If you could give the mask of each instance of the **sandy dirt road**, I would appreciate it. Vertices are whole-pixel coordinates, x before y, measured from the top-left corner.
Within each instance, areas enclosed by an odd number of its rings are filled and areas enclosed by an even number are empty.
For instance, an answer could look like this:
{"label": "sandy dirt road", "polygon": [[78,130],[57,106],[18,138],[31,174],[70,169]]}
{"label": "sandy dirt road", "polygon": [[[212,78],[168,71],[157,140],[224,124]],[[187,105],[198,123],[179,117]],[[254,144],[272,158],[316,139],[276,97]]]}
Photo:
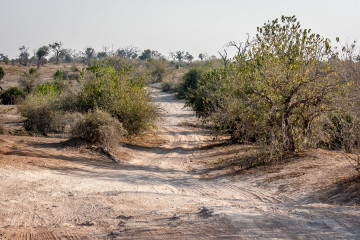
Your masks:
{"label": "sandy dirt road", "polygon": [[348,160],[339,161],[341,154],[322,151],[311,152],[300,163],[296,160],[283,165],[262,168],[239,175],[229,174],[220,167],[209,167],[208,162],[236,156],[241,148],[244,153],[252,149],[248,146],[210,148],[205,150],[199,147],[209,144],[209,137],[203,129],[189,126],[196,121],[193,111],[183,108],[183,103],[175,99],[173,94],[160,92],[152,95],[163,111],[163,120],[160,126],[159,136],[167,140],[167,144],[157,147],[142,147],[131,145],[123,146],[129,160],[115,163],[103,156],[92,152],[63,146],[59,143],[65,139],[55,138],[0,136],[0,239],[360,239],[360,208],[354,205],[348,206],[324,201],[324,190],[340,177],[342,171],[352,171]]}

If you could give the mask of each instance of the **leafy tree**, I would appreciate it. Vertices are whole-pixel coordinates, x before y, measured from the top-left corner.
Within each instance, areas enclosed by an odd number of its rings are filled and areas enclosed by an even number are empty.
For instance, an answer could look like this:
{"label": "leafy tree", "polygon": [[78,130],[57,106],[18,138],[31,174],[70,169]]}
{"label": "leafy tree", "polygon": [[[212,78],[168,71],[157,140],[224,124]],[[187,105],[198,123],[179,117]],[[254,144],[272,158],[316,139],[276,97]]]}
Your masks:
{"label": "leafy tree", "polygon": [[129,47],[122,48],[117,50],[117,55],[124,58],[132,59],[137,58],[139,53],[139,49],[135,47],[131,46],[127,46]]}
{"label": "leafy tree", "polygon": [[186,60],[191,63],[193,61],[194,57],[188,52],[186,52],[185,57]]}
{"label": "leafy tree", "polygon": [[8,57],[6,55],[2,54],[0,54],[0,61],[6,63],[4,64],[9,64],[9,62],[10,62]]}
{"label": "leafy tree", "polygon": [[206,53],[200,53],[198,57],[201,61],[206,60],[208,56]]}
{"label": "leafy tree", "polygon": [[339,86],[339,80],[335,73],[334,62],[330,60],[334,53],[329,40],[313,33],[308,29],[302,29],[295,16],[289,17],[283,16],[280,20],[276,19],[268,22],[258,28],[256,38],[245,42],[233,63],[223,70],[215,70],[206,74],[198,84],[198,88],[187,100],[188,104],[194,107],[198,115],[211,120],[216,128],[229,133],[236,139],[242,141],[255,141],[266,145],[271,157],[275,157],[284,151],[292,151],[313,144],[312,138],[313,131],[319,118],[328,112],[340,91]]}
{"label": "leafy tree", "polygon": [[86,47],[84,54],[88,61],[88,65],[90,66],[91,65],[91,61],[92,59],[95,55],[95,50],[93,48],[89,47],[87,49]]}
{"label": "leafy tree", "polygon": [[149,60],[152,56],[152,51],[149,49],[146,50],[145,49],[139,57],[139,59],[144,60]]}
{"label": "leafy tree", "polygon": [[170,56],[175,60],[176,60],[180,63],[184,58],[185,60],[186,53],[183,51],[178,51],[174,52],[170,52]]}
{"label": "leafy tree", "polygon": [[66,49],[63,48],[63,43],[61,42],[55,42],[50,44],[49,43],[49,48],[54,52],[56,59],[56,64],[59,64],[59,58],[61,55],[65,55],[66,53]]}
{"label": "leafy tree", "polygon": [[143,51],[139,57],[139,59],[144,60],[148,60],[152,58],[156,58],[160,59],[162,57],[161,55],[158,51],[154,50],[147,49]]}
{"label": "leafy tree", "polygon": [[47,46],[43,46],[41,47],[37,50],[36,55],[38,59],[38,62],[37,67],[40,68],[40,64],[42,59],[43,58],[49,54],[49,47]]}
{"label": "leafy tree", "polygon": [[72,56],[68,53],[66,54],[65,55],[64,61],[68,63],[71,63],[73,60]]}
{"label": "leafy tree", "polygon": [[27,66],[29,59],[30,54],[29,53],[29,48],[24,45],[19,48],[20,53],[19,57],[19,61],[21,65]]}
{"label": "leafy tree", "polygon": [[97,58],[99,59],[107,57],[108,54],[104,51],[100,52],[97,53]]}
{"label": "leafy tree", "polygon": [[[254,49],[242,55],[246,57],[254,56],[250,64],[257,68],[258,72],[250,75],[252,79],[255,99],[259,99],[269,110],[268,120],[278,125],[281,130],[280,138],[284,145],[284,149],[288,151],[293,151],[297,148],[296,139],[302,138],[301,142],[306,144],[309,140],[312,124],[315,119],[320,116],[322,112],[326,111],[336,92],[337,84],[337,79],[334,74],[334,67],[327,61],[332,57],[333,51],[331,50],[330,41],[322,37],[318,34],[311,34],[311,29],[302,29],[295,16],[289,17],[282,16],[281,20],[276,19],[267,23],[262,27],[258,29]],[[238,62],[244,67],[249,64],[243,65],[244,58],[239,57]],[[301,130],[301,135],[297,132]]]}

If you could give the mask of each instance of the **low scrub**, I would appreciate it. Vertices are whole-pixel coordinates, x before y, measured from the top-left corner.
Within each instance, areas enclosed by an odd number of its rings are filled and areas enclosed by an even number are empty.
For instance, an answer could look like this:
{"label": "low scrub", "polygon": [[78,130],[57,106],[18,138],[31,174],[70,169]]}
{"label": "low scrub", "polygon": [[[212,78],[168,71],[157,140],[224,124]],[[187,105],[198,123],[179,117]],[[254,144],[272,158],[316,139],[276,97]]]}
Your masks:
{"label": "low scrub", "polygon": [[64,76],[63,71],[59,70],[57,70],[53,75],[54,80],[61,79],[62,81],[63,78],[63,74]]}
{"label": "low scrub", "polygon": [[26,95],[27,94],[23,91],[15,87],[13,87],[1,93],[0,94],[0,102],[1,104],[10,105],[18,103],[24,99]]}
{"label": "low scrub", "polygon": [[168,92],[172,87],[171,83],[167,82],[163,82],[161,85],[161,90],[164,92]]}
{"label": "low scrub", "polygon": [[75,138],[79,138],[86,141],[90,143],[94,143],[99,144],[105,148],[110,149],[114,147],[120,140],[121,136],[126,135],[126,131],[121,124],[117,119],[113,117],[108,113],[97,109],[98,110],[90,111],[85,114],[75,114],[74,121],[72,128],[72,136]]}
{"label": "low scrub", "polygon": [[146,83],[142,77],[136,77],[132,75],[132,70],[127,70],[123,69],[118,71],[111,67],[102,68],[100,67],[93,67],[85,73],[83,78],[80,83],[80,90],[74,99],[75,108],[80,112],[85,113],[91,110],[100,109],[109,113],[120,121],[129,134],[137,134],[144,131],[150,131],[154,126],[159,116],[155,105],[149,102],[150,99],[145,88],[144,89]]}
{"label": "low scrub", "polygon": [[198,83],[202,78],[205,72],[205,70],[200,68],[192,68],[194,69],[190,69],[182,78],[182,80],[176,88],[177,94],[179,98],[184,98],[185,96],[189,91],[196,90],[198,86]]}
{"label": "low scrub", "polygon": [[20,86],[25,92],[30,93],[34,90],[39,81],[39,77],[40,77],[39,73],[34,68],[30,68],[28,73],[24,73],[21,77],[19,81],[19,84]]}
{"label": "low scrub", "polygon": [[[63,80],[58,79],[51,83],[46,83],[36,86],[33,91],[19,108],[21,115],[26,118],[24,127],[30,131],[40,132],[45,135],[51,132],[58,132],[63,130],[66,124],[64,116],[67,115],[77,113],[80,118],[73,130],[74,135],[92,142],[98,141],[102,144],[107,141],[116,134],[122,133],[126,133],[130,135],[146,131],[152,131],[159,116],[156,106],[149,101],[149,97],[145,88],[145,80],[141,77],[133,77],[131,70],[121,69],[117,71],[112,67],[91,66],[85,71],[81,73],[82,77],[76,84],[70,85],[64,85]],[[94,129],[90,131],[92,124]],[[76,130],[77,126],[81,129]]]}
{"label": "low scrub", "polygon": [[40,93],[36,93],[27,97],[23,104],[18,107],[18,109],[22,116],[26,118],[24,122],[24,127],[27,131],[36,132],[40,133],[46,136],[48,133],[55,132],[61,132],[64,128],[66,124],[64,117],[64,112],[59,110],[57,99],[58,95],[53,93],[48,93],[44,94]]}

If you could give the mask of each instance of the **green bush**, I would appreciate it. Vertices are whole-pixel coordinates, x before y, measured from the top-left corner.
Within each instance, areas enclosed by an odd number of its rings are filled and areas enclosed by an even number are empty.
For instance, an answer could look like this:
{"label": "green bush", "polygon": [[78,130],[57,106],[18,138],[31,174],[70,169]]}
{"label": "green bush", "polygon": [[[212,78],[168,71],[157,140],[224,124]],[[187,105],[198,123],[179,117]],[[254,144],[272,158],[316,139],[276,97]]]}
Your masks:
{"label": "green bush", "polygon": [[104,68],[96,67],[92,67],[90,70],[86,72],[80,83],[80,91],[75,97],[74,104],[75,104],[74,108],[80,112],[85,113],[91,110],[100,109],[109,113],[120,121],[129,134],[136,134],[140,132],[150,130],[154,127],[155,123],[158,118],[158,112],[155,106],[149,102],[149,97],[144,87],[145,83],[143,77],[136,77],[132,76],[132,72],[123,69],[118,71],[111,67]]}
{"label": "green bush", "polygon": [[59,93],[59,91],[55,84],[49,83],[50,82],[46,82],[42,84],[36,86],[34,92],[37,95],[55,95]]}
{"label": "green bush", "polygon": [[164,80],[168,73],[168,65],[166,60],[162,59],[150,59],[149,58],[148,63],[150,66],[151,75],[153,80],[151,81],[156,82],[161,82]]}
{"label": "green bush", "polygon": [[2,80],[4,78],[5,74],[5,72],[1,66],[0,69],[0,80]]}
{"label": "green bush", "polygon": [[163,82],[161,86],[162,91],[164,92],[168,92],[171,88],[171,86],[172,88],[171,83],[167,82]]}
{"label": "green bush", "polygon": [[107,148],[111,148],[115,145],[120,141],[120,137],[125,135],[126,132],[119,121],[111,116],[109,113],[99,110],[90,111],[85,114],[76,114],[75,120],[72,129],[72,136],[75,138],[79,138],[91,143],[94,143],[102,145]]}
{"label": "green bush", "polygon": [[36,132],[40,133],[46,136],[48,133],[55,132],[61,132],[64,128],[66,124],[64,116],[64,112],[59,110],[58,101],[58,94],[49,93],[48,90],[40,91],[34,95],[30,95],[25,99],[24,103],[19,106],[18,109],[22,116],[26,118],[24,122],[24,127],[27,131]]}
{"label": "green bush", "polygon": [[59,70],[57,70],[53,75],[54,80],[58,80],[58,79],[62,80],[63,78],[63,71]]}
{"label": "green bush", "polygon": [[263,146],[270,159],[276,159],[285,152],[290,152],[311,146],[314,132],[320,118],[328,113],[338,98],[341,89],[339,79],[336,75],[334,61],[328,61],[335,53],[332,49],[328,39],[315,34],[309,34],[310,30],[300,28],[300,24],[295,17],[284,17],[266,23],[259,28],[255,40],[243,43],[243,47],[234,61],[226,68],[211,71],[203,76],[200,81],[190,81],[196,77],[184,77],[184,82],[188,81],[188,88],[183,83],[182,89],[190,89],[186,95],[188,105],[194,108],[198,116],[202,117],[213,125],[215,129],[228,133],[234,139],[238,141],[254,141]]}
{"label": "green bush", "polygon": [[354,113],[341,111],[339,111],[330,113],[328,116],[323,117],[319,124],[319,128],[317,132],[317,136],[321,136],[316,140],[316,146],[319,147],[334,150],[344,150],[350,153],[357,149],[358,150],[360,146],[360,120]]}
{"label": "green bush", "polygon": [[15,87],[13,87],[1,93],[0,94],[0,103],[7,105],[10,105],[15,104],[19,101],[23,100],[25,98],[26,94],[25,92]]}
{"label": "green bush", "polygon": [[183,76],[182,81],[176,89],[176,90],[178,93],[178,97],[182,98],[185,97],[186,93],[190,91],[191,90],[196,90],[198,86],[198,82],[200,81],[203,76],[205,72],[205,70],[200,68],[194,68],[192,69],[191,69]]}
{"label": "green bush", "polygon": [[29,70],[29,74],[34,74],[38,71],[34,68],[30,68]]}
{"label": "green bush", "polygon": [[[64,88],[59,88],[57,81],[50,83],[45,83],[37,86],[31,95],[28,96],[24,102],[19,108],[21,115],[26,118],[24,125],[25,129],[30,131],[39,132],[45,135],[51,132],[59,132],[63,130],[66,124],[64,115],[75,114],[84,114],[73,129],[74,136],[78,136],[91,142],[108,140],[107,136],[114,136],[111,132],[118,133],[137,134],[144,131],[152,131],[159,116],[156,106],[151,102],[146,89],[144,78],[138,76],[134,76],[131,69],[127,70],[124,69],[116,71],[113,67],[107,67],[93,66],[81,73],[81,78],[76,84],[67,86]],[[96,127],[92,132],[87,128],[94,125]],[[100,135],[106,133],[106,136]]]}

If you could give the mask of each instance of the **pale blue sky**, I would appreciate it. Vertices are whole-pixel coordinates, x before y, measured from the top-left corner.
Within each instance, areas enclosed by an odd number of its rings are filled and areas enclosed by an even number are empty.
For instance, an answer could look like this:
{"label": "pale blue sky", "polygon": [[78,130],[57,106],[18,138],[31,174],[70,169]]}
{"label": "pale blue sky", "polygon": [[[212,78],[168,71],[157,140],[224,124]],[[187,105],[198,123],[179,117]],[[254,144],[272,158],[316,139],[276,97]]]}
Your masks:
{"label": "pale blue sky", "polygon": [[287,0],[262,0],[252,1],[230,0],[66,0],[0,0],[1,9],[0,14],[1,31],[0,40],[0,52],[14,59],[19,53],[18,48],[23,45],[27,45],[32,50],[55,41],[63,41],[64,47],[82,50],[89,45],[99,51],[103,45],[116,48],[132,45],[140,48],[157,50],[167,56],[170,51],[180,50],[188,51],[197,57],[200,52],[206,52],[210,55],[214,55],[228,42],[232,40],[244,40],[246,33],[255,34],[257,26],[261,26],[265,22],[284,15],[296,15],[304,28],[310,28],[315,32],[333,40],[337,35],[343,40],[360,40],[360,0],[301,0],[297,1]]}

